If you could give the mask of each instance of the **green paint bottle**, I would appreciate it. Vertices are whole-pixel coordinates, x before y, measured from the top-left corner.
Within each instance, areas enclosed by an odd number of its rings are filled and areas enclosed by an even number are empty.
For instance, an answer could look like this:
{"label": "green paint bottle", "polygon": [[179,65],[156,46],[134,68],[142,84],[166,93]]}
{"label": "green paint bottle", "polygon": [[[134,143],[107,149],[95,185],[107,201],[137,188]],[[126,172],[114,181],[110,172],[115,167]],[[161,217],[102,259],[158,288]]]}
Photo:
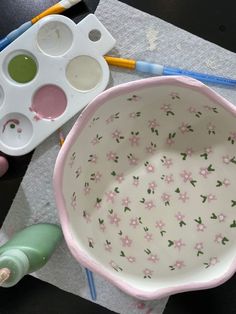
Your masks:
{"label": "green paint bottle", "polygon": [[0,286],[7,287],[13,286],[24,276],[29,273],[31,273],[43,267],[47,262],[62,239],[62,232],[60,227],[54,224],[40,223],[28,227],[18,232],[6,243],[0,247]]}

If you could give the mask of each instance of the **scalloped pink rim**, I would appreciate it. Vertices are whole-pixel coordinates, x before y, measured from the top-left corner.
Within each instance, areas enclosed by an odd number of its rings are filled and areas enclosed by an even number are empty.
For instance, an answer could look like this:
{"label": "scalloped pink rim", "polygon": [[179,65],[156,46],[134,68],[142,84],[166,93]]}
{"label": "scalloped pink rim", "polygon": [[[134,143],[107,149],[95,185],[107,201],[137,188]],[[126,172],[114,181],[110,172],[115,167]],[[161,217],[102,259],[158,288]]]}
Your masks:
{"label": "scalloped pink rim", "polygon": [[73,238],[73,233],[70,229],[64,198],[62,194],[63,173],[66,157],[68,152],[87,123],[96,110],[106,102],[125,93],[133,92],[144,88],[168,84],[176,86],[184,86],[203,93],[215,102],[222,106],[236,117],[236,107],[204,84],[196,80],[190,78],[177,76],[169,77],[158,77],[143,79],[119,85],[111,88],[103,92],[94,99],[83,111],[69,133],[63,146],[58,155],[54,169],[53,182],[55,197],[64,236],[70,250],[75,259],[84,266],[104,277],[116,286],[130,295],[143,300],[151,300],[160,298],[177,293],[196,290],[212,288],[224,283],[236,272],[236,256],[233,260],[230,266],[224,274],[213,280],[199,283],[191,282],[189,284],[181,285],[177,287],[159,288],[155,291],[151,292],[147,292],[130,285],[118,276],[111,273],[106,268],[95,261],[81,249]]}

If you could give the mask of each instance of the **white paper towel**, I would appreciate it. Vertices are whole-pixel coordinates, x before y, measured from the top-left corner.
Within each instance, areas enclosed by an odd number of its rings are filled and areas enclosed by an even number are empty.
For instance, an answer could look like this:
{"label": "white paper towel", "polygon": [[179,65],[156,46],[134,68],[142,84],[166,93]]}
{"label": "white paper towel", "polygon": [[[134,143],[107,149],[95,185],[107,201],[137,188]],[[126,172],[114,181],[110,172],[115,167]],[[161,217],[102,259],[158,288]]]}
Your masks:
{"label": "white paper towel", "polygon": [[[149,15],[115,0],[101,0],[95,14],[117,41],[116,46],[111,53],[113,55],[142,60],[208,73],[231,77],[235,77],[236,69],[236,61],[235,54],[178,28],[160,19]],[[54,164],[60,148],[57,132],[46,140],[36,149],[28,169],[0,232],[0,243],[4,242],[18,230],[35,223],[44,222],[59,223],[52,187],[52,179]],[[84,270],[71,255],[65,243],[62,243],[46,266],[32,275],[50,283],[64,290],[90,300],[90,295]],[[162,314],[168,298],[151,302],[143,302],[128,296],[99,276],[94,274],[97,293],[97,303],[119,313],[125,314],[140,313],[151,313]],[[128,70],[112,68],[109,87],[122,83],[148,76],[142,74],[134,73]],[[211,87],[232,103],[236,104],[236,90],[219,87]],[[75,121],[76,116],[64,126],[63,131],[66,135]]]}

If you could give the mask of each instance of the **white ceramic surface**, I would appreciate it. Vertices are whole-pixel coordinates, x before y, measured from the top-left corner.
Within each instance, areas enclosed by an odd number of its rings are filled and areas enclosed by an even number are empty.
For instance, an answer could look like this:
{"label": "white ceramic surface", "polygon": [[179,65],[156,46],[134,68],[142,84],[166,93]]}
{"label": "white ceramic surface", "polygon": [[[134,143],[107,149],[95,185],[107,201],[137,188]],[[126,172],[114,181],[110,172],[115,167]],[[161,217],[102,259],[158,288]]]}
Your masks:
{"label": "white ceramic surface", "polygon": [[205,85],[193,79],[174,77],[161,77],[142,80],[125,84],[109,89],[98,96],[87,107],[76,122],[58,156],[54,174],[54,189],[61,222],[66,241],[73,255],[80,263],[103,276],[127,293],[142,299],[153,299],[183,291],[208,288],[221,284],[235,272],[236,266],[236,135],[236,108]]}
{"label": "white ceramic surface", "polygon": [[[106,88],[110,74],[108,66],[103,57],[115,44],[115,40],[93,13],[89,15],[76,25],[72,20],[62,15],[51,15],[43,18],[13,42],[0,53],[0,151],[10,155],[22,155],[31,151],[46,138],[77,113],[97,95]],[[34,64],[34,75],[27,75],[29,64],[27,59],[31,59]],[[101,36],[96,40],[92,40],[90,34],[96,30]],[[20,66],[15,64],[18,57],[24,58]],[[11,66],[18,75],[12,75]]]}

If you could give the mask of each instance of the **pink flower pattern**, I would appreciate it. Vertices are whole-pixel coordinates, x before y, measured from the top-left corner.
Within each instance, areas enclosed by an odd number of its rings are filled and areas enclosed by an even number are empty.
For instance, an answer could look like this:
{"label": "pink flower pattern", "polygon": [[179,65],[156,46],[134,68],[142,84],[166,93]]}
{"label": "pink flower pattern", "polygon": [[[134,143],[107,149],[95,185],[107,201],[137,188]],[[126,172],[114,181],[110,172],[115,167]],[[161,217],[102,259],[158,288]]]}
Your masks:
{"label": "pink flower pattern", "polygon": [[110,191],[105,193],[106,195],[106,201],[112,203],[113,204],[115,200],[116,194],[117,193],[113,191]]}
{"label": "pink flower pattern", "polygon": [[176,248],[180,251],[182,248],[182,247],[186,245],[182,240],[183,239],[178,239],[180,240],[174,240],[174,248]]}
{"label": "pink flower pattern", "polygon": [[131,218],[130,221],[129,225],[133,227],[135,230],[138,225],[139,225],[139,221],[137,217],[133,218]]}
{"label": "pink flower pattern", "polygon": [[[147,254],[142,261],[146,262],[140,272],[144,279],[152,279],[154,271],[148,267],[158,263],[161,256],[159,249],[159,243],[166,243],[171,233],[171,228],[181,232],[181,238],[174,236],[170,241],[172,248],[172,252],[176,252],[171,262],[170,270],[180,270],[190,263],[184,256],[185,251],[193,252],[193,257],[202,261],[206,268],[214,266],[221,261],[218,256],[209,256],[208,247],[204,241],[207,233],[211,231],[211,224],[236,227],[236,222],[231,219],[230,214],[218,211],[220,207],[215,207],[220,198],[219,194],[228,192],[232,188],[233,182],[230,172],[236,161],[236,156],[231,155],[236,141],[236,132],[229,129],[224,134],[224,139],[232,149],[218,156],[214,141],[214,135],[220,133],[214,120],[208,123],[204,122],[202,132],[206,135],[206,139],[202,147],[195,146],[194,137],[197,126],[192,120],[200,121],[206,112],[200,111],[198,106],[186,105],[187,114],[181,117],[187,120],[181,121],[176,110],[176,99],[181,99],[178,93],[169,93],[173,101],[158,106],[161,111],[161,118],[158,123],[157,118],[146,118],[145,125],[151,138],[146,141],[144,129],[132,131],[127,127],[128,132],[125,133],[121,123],[122,112],[110,115],[105,121],[109,128],[109,132],[102,134],[94,134],[87,140],[92,150],[86,159],[92,169],[87,176],[85,170],[81,176],[82,166],[73,169],[73,173],[77,175],[78,181],[84,178],[85,183],[78,195],[84,194],[92,203],[91,208],[100,209],[89,213],[82,209],[84,222],[89,228],[97,215],[102,218],[97,223],[104,236],[109,232],[116,234],[120,249],[118,251],[112,237],[111,242],[102,240],[100,245],[109,257],[111,252],[114,260],[110,260],[110,266],[116,271],[122,271],[125,265],[138,263],[141,259],[142,254],[136,250],[140,239],[145,243]],[[113,191],[112,185],[102,192],[103,201],[98,198],[94,204],[94,191],[96,187],[104,182],[107,175],[106,171],[98,167],[101,160],[109,161],[108,177],[111,173],[118,187]],[[207,190],[201,195],[203,206],[199,209],[205,212],[200,214],[204,221],[192,218],[191,203],[195,196],[199,197],[199,191],[196,187],[196,194],[192,193],[196,184],[205,184]],[[215,231],[209,238],[213,245],[227,245],[228,238],[222,233]],[[175,117],[179,120],[176,129],[170,129],[162,135],[160,123],[171,122]],[[101,154],[96,151],[97,145],[101,147],[107,138],[114,144]],[[77,203],[81,199],[72,194],[70,206],[76,210],[83,205]],[[128,119],[134,119],[145,116],[138,108],[136,112],[128,112]],[[195,240],[188,239],[185,231],[191,229],[199,237]],[[219,162],[223,166],[228,166],[229,172],[218,177],[219,171]],[[127,101],[138,107],[139,96],[133,95]],[[92,237],[87,237],[88,245],[91,249],[96,245],[96,250],[98,245]],[[183,157],[172,154],[177,144],[182,141],[181,150],[178,151]],[[124,156],[119,148],[125,143],[129,145],[129,151]],[[73,154],[67,164],[72,167],[78,161]],[[204,108],[214,115],[219,110],[210,106]],[[140,199],[144,199],[141,211],[135,212],[136,206],[140,206]],[[151,252],[148,247],[153,250],[154,238],[157,243],[157,252]],[[152,223],[145,216],[155,214],[155,218]],[[165,156],[160,156],[161,145],[165,145],[166,151],[162,152]],[[226,205],[234,208],[235,197]],[[198,157],[199,163],[197,167],[191,166]],[[208,181],[212,185],[212,190],[207,189]],[[95,128],[96,124],[90,124],[91,131]],[[189,136],[193,136],[192,141],[187,143]],[[133,232],[138,234],[137,243]],[[171,206],[164,208],[163,203],[169,206],[171,200]],[[139,196],[135,198],[132,189]],[[134,120],[128,120],[133,126]],[[113,257],[116,250],[118,255]],[[200,181],[194,181],[194,177]]]}
{"label": "pink flower pattern", "polygon": [[122,246],[125,247],[131,247],[133,241],[126,235],[125,237],[121,237],[120,240],[121,238]]}
{"label": "pink flower pattern", "polygon": [[144,238],[149,242],[153,240],[153,234],[146,232]]}
{"label": "pink flower pattern", "polygon": [[149,261],[155,264],[156,263],[160,260],[159,259],[156,254],[154,254],[156,255],[152,254],[148,257],[148,261]]}
{"label": "pink flower pattern", "polygon": [[189,181],[193,180],[192,175],[193,174],[189,171],[184,170],[181,174],[180,172],[180,176],[184,179],[183,180],[185,183]]}
{"label": "pink flower pattern", "polygon": [[187,194],[187,192],[183,192],[185,193],[179,193],[179,198],[178,199],[182,201],[184,204],[188,199],[189,201],[189,198]]}
{"label": "pink flower pattern", "polygon": [[117,215],[118,214],[112,213],[114,214],[109,214],[108,217],[110,221],[110,224],[113,224],[117,226],[118,227],[121,220]]}

